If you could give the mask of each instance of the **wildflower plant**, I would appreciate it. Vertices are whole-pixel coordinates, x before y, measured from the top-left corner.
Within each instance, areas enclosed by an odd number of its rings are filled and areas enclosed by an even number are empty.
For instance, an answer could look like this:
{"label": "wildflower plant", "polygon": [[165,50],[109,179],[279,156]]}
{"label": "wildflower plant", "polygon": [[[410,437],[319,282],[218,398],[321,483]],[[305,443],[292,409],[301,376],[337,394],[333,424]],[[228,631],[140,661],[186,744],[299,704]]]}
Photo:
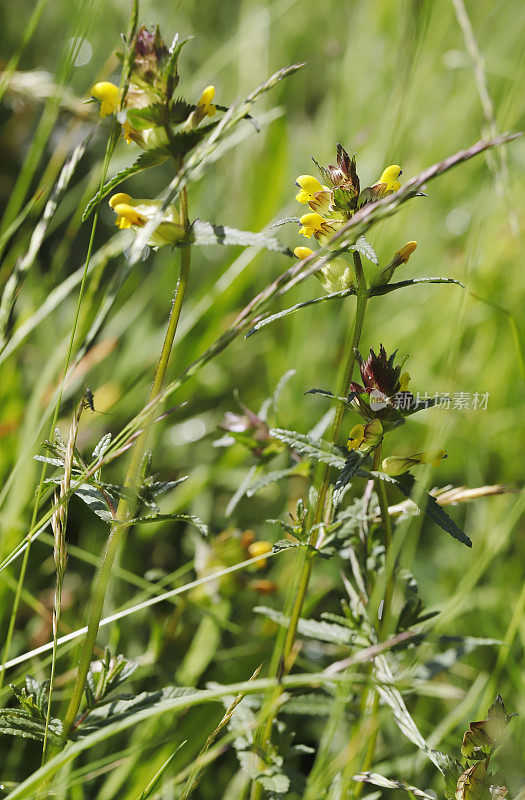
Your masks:
{"label": "wildflower plant", "polygon": [[[423,342],[415,342],[409,365],[381,330],[368,330],[367,310],[384,295],[438,283],[465,288],[453,276],[408,277],[406,265],[417,266],[416,241],[400,242],[383,258],[378,256],[371,232],[407,202],[426,195],[426,184],[449,169],[514,138],[508,134],[481,141],[405,181],[401,165],[378,166],[368,181],[359,175],[357,157],[337,143],[335,164],[315,165],[318,175],[300,174],[289,196],[301,207],[301,214],[254,233],[195,217],[187,194],[193,180],[238,139],[237,125],[259,127],[251,112],[258,98],[303,65],[298,63],[278,71],[244,99],[228,103],[210,83],[193,95],[186,86],[183,55],[189,39],[163,40],[159,26],[138,26],[138,5],[135,1],[123,48],[120,81],[99,80],[89,89],[91,120],[108,139],[100,187],[84,208],[83,221],[94,220],[74,324],[49,435],[36,459],[43,465],[28,533],[0,566],[0,570],[24,554],[12,619],[22,592],[30,545],[49,525],[53,532],[56,585],[52,625],[50,682],[27,677],[23,689],[13,684],[14,706],[0,710],[0,732],[42,742],[42,766],[13,789],[12,798],[49,794],[51,781],[81,752],[171,712],[189,716],[195,707],[222,702],[226,712],[188,757],[181,742],[182,766],[174,781],[181,799],[192,795],[208,764],[232,748],[239,763],[238,781],[229,787],[229,795],[255,800],[289,797],[311,800],[359,799],[365,784],[404,790],[429,800],[426,791],[373,772],[383,707],[402,734],[443,774],[446,800],[486,800],[506,797],[505,779],[488,769],[510,718],[499,695],[484,721],[470,723],[458,759],[431,748],[408,711],[399,677],[410,673],[412,655],[451,644],[432,629],[437,612],[427,609],[416,577],[400,560],[409,516],[427,518],[459,546],[474,544],[444,506],[504,491],[503,486],[428,491],[429,473],[448,456],[441,441],[431,450],[392,444],[394,437],[435,402],[418,398],[416,373],[425,355]],[[167,408],[167,402],[234,341],[249,349],[252,338],[289,316],[325,302],[351,320],[341,351],[340,385],[301,386],[293,364],[255,413],[239,399],[218,425],[221,437],[214,442],[226,459],[234,448],[252,461],[225,505],[221,532],[211,531],[207,519],[185,512],[187,475],[164,481],[155,466],[155,432],[166,418],[183,407]],[[124,280],[142,257],[157,258],[148,248],[173,256],[179,271],[166,307],[167,325],[148,396],[130,422],[86,451],[81,429],[86,415],[97,410],[91,389],[77,399],[66,444],[57,427],[67,377],[80,365],[101,332]],[[192,261],[203,247],[232,245],[262,249],[276,276],[236,314],[228,312],[213,341],[176,376],[167,375],[187,292]],[[108,591],[134,526],[174,522],[188,527],[196,579],[185,585],[153,587],[140,605],[102,616]],[[177,603],[185,592],[187,596],[168,621],[168,644],[186,608],[198,607],[199,619],[192,640],[185,639],[182,663],[175,666],[176,684],[156,687],[158,643],[152,643],[144,661],[150,669],[144,693],[121,694],[122,683],[143,673],[131,659],[96,650],[100,626],[165,601]],[[266,576],[277,558],[293,563],[288,598],[283,607],[256,606],[252,611],[272,640],[272,655],[242,683],[195,688],[215,653],[223,631],[237,633],[228,616],[239,586],[259,596],[279,597],[280,582]],[[96,576],[87,597],[87,626],[59,637],[68,565],[67,531],[70,503],[79,501],[107,527]],[[109,204],[125,262],[93,322],[81,313],[100,203]],[[312,574],[322,562],[335,564],[343,579],[339,613],[325,611],[319,620],[304,612]],[[271,484],[293,482],[289,514],[267,520],[264,501],[254,531],[244,529],[243,505]],[[81,637],[73,679],[66,673],[68,705],[62,714],[54,697],[57,653],[62,644]],[[159,197],[132,196],[126,179],[163,164],[166,183]],[[456,648],[432,654],[425,667],[443,671],[473,649],[495,642],[464,635]],[[25,256],[0,305],[1,347],[8,346],[8,325],[29,260]],[[306,432],[287,427],[287,410],[279,403],[285,387],[313,418]],[[287,720],[294,713],[322,720],[317,750],[305,744]],[[86,142],[66,163],[43,219],[39,237],[54,215],[60,193],[85,151]],[[309,298],[277,312],[273,305],[302,282],[312,291]],[[139,796],[149,797],[179,751],[177,746]],[[135,158],[130,166],[111,175],[111,160],[116,148]],[[272,230],[290,222],[297,226],[293,250]],[[331,746],[343,723],[351,738],[335,759]],[[124,478],[110,483],[107,467],[128,459]],[[14,631],[11,623],[4,646],[4,667],[8,667]],[[364,332],[375,343],[364,357],[361,342]],[[162,511],[162,496],[174,498],[175,511]],[[42,243],[34,237],[29,255]],[[305,757],[312,762],[311,769],[301,769]],[[83,333],[77,350],[77,323]],[[277,259],[287,260],[279,275]],[[273,544],[268,530],[279,531]]]}

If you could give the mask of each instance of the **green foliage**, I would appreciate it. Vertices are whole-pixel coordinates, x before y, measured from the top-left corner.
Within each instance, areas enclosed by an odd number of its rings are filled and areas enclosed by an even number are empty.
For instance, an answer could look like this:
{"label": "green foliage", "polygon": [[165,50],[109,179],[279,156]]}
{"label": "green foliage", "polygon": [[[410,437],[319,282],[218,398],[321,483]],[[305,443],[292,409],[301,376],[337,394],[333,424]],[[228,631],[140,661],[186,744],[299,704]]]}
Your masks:
{"label": "green foliage", "polygon": [[[40,683],[28,674],[25,679],[25,685],[21,689],[11,683],[10,687],[19,705],[18,708],[8,708],[0,709],[0,733],[11,736],[44,741],[46,734],[46,721],[47,695],[49,688],[49,680]],[[59,743],[62,732],[62,723],[59,718],[51,717],[46,735],[51,742]]]}

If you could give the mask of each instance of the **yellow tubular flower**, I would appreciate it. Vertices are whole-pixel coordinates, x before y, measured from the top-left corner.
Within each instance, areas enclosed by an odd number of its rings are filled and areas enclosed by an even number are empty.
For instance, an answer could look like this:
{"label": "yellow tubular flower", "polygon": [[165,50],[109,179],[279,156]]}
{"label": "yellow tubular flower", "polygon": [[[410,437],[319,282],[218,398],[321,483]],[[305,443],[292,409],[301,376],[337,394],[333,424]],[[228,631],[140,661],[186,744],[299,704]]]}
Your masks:
{"label": "yellow tubular flower", "polygon": [[302,216],[299,221],[302,226],[299,232],[301,234],[308,238],[317,233],[322,232],[323,228],[327,221],[319,214],[315,212],[311,213],[308,213]]}
{"label": "yellow tubular flower", "polygon": [[311,248],[299,246],[294,249],[294,255],[300,260],[302,260],[313,254],[314,251]]}
{"label": "yellow tubular flower", "polygon": [[395,192],[400,189],[401,185],[398,178],[402,171],[399,165],[389,165],[383,172],[378,182],[386,184],[385,192]]}
{"label": "yellow tubular flower", "polygon": [[92,87],[91,92],[92,97],[100,101],[100,116],[103,118],[108,115],[113,114],[117,110],[120,91],[116,85],[110,82],[99,82]]}
{"label": "yellow tubular flower", "polygon": [[200,119],[202,119],[206,116],[213,117],[216,112],[216,107],[212,103],[216,91],[214,86],[210,85],[205,88],[197,105],[199,112]]}
{"label": "yellow tubular flower", "polygon": [[347,441],[347,448],[350,450],[358,450],[364,440],[365,434],[365,426],[361,424],[356,424],[349,433],[349,437]]}
{"label": "yellow tubular flower", "polygon": [[359,424],[355,426],[350,432],[347,447],[350,450],[359,450],[364,453],[368,452],[375,447],[381,442],[383,435],[383,428],[381,423],[378,419],[374,419],[365,425]]}
{"label": "yellow tubular flower", "polygon": [[315,199],[315,193],[324,191],[326,187],[323,186],[315,177],[308,175],[301,175],[296,180],[296,184],[300,189],[299,193],[296,196],[296,200],[301,203],[306,204]]}
{"label": "yellow tubular flower", "polygon": [[115,224],[119,229],[130,228],[133,226],[144,227],[146,220],[139,214],[134,207],[126,203],[117,203],[113,209],[117,215],[117,219]]}

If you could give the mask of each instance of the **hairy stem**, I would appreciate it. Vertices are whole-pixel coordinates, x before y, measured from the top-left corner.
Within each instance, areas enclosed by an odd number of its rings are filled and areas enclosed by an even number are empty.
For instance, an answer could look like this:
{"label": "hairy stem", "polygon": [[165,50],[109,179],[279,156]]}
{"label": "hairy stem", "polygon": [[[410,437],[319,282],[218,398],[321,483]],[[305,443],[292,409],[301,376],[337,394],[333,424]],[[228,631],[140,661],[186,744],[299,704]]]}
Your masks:
{"label": "hairy stem", "polygon": [[[302,612],[312,571],[319,531],[315,526],[330,514],[330,503],[326,503],[330,479],[330,465],[323,464],[320,487],[317,499],[312,528],[302,566],[297,590],[292,607],[288,626],[281,654],[277,664],[276,675],[280,681],[289,671],[298,625]],[[350,337],[345,350],[347,354],[340,383],[339,396],[345,396],[349,393],[355,362],[356,351],[359,345],[369,296],[369,290],[366,284],[359,253],[353,252],[357,289],[357,305]],[[277,685],[264,705],[268,715],[259,742],[262,747],[270,740],[272,726],[282,689]],[[337,443],[344,414],[345,406],[339,405],[336,411],[329,438],[330,443]],[[261,796],[261,785],[253,782],[251,796],[252,800],[258,800]]]}
{"label": "hairy stem", "polygon": [[[107,589],[111,575],[114,560],[123,536],[129,528],[130,504],[128,498],[121,498],[117,510],[115,520],[111,527],[94,586],[86,636],[83,644],[73,693],[65,716],[63,737],[65,741],[73,725],[80,706],[95,644]],[[152,384],[148,402],[152,401],[159,395],[166,372],[179,320],[188,280],[191,261],[191,249],[189,245],[181,249],[180,275],[164,341]],[[147,429],[150,418],[145,425],[145,432],[137,439],[133,448],[124,486],[132,487],[136,479],[146,448]],[[188,210],[186,189],[182,189],[180,197],[180,221],[185,227],[188,223]]]}
{"label": "hairy stem", "polygon": [[[295,640],[296,633],[311,575],[315,553],[314,549],[317,541],[318,531],[314,526],[322,522],[329,514],[329,505],[326,501],[330,480],[330,464],[323,464],[320,487],[314,513],[313,525],[308,541],[311,547],[307,549],[299,581],[297,593],[293,604],[279,669],[278,677],[282,677],[288,670],[288,662]],[[354,252],[354,261],[357,283],[357,302],[350,346],[347,349],[347,356],[339,390],[339,396],[347,396],[349,392],[355,363],[355,357],[362,331],[369,295],[361,264],[359,253]],[[330,443],[336,443],[338,439],[346,406],[341,404],[337,407],[329,438]]]}

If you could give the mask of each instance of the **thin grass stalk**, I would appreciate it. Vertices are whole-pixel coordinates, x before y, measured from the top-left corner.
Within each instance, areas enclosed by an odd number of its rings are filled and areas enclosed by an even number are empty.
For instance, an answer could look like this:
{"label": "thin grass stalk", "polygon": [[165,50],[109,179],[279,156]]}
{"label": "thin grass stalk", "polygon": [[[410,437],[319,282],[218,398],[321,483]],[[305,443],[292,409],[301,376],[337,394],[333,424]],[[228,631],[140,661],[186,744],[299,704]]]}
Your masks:
{"label": "thin grass stalk", "polygon": [[[20,572],[17,588],[14,599],[7,633],[2,655],[2,670],[0,676],[0,690],[3,686],[5,671],[4,666],[8,658],[23,586],[25,579],[31,546],[31,532],[35,528],[47,469],[47,465],[44,461],[42,467],[34,501],[29,533]],[[50,427],[49,439],[53,437],[59,414],[61,403],[73,350],[86,282],[89,271],[99,210],[98,205],[95,210],[81,283],[71,332],[61,381]],[[114,146],[116,126],[114,122],[112,132],[109,138],[105,154],[104,163],[99,186],[99,192],[102,191]]]}
{"label": "thin grass stalk", "polygon": [[[83,644],[76,678],[72,696],[65,716],[63,734],[65,741],[73,726],[81,702],[102,615],[105,598],[111,575],[114,560],[123,536],[131,525],[126,523],[129,517],[130,507],[128,498],[122,498],[119,503],[114,522],[111,527],[93,591],[86,636]],[[154,377],[148,401],[148,405],[160,394],[170,357],[188,281],[191,263],[191,248],[189,245],[181,249],[180,275],[170,315],[166,334]],[[133,487],[145,450],[147,432],[145,431],[135,440],[125,481],[125,486]],[[180,197],[180,223],[186,227],[188,223],[188,209],[186,189],[182,189]],[[143,427],[146,429],[151,419],[151,414]]]}
{"label": "thin grass stalk", "polygon": [[51,708],[57,653],[58,632],[61,612],[62,594],[63,584],[67,562],[66,530],[67,526],[68,500],[58,503],[68,494],[71,482],[71,474],[74,457],[75,446],[80,420],[84,406],[84,398],[82,398],[72,419],[66,448],[64,464],[64,472],[60,485],[58,496],[55,491],[55,500],[56,508],[51,521],[54,538],[54,560],[56,572],[56,582],[52,623],[53,629],[53,644],[50,679],[45,730],[41,763],[45,764]]}

